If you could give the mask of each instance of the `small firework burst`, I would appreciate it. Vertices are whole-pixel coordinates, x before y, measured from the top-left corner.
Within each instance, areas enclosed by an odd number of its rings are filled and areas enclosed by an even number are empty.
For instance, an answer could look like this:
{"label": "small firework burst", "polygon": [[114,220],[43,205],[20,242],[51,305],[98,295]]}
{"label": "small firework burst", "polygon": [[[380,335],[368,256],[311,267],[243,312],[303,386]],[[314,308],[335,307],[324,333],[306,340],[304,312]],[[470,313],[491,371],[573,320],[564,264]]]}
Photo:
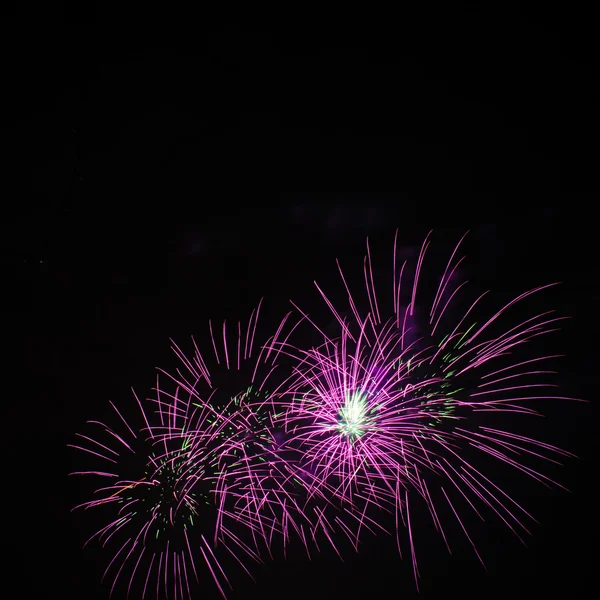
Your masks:
{"label": "small firework burst", "polygon": [[[281,544],[284,554],[291,538],[299,539],[307,552],[311,553],[310,544],[315,541],[315,527],[326,533],[328,540],[335,548],[333,537],[329,533],[329,525],[312,498],[296,462],[284,449],[285,432],[282,409],[279,401],[289,377],[286,369],[279,368],[280,349],[298,324],[289,322],[289,313],[281,322],[274,335],[259,341],[255,340],[259,309],[251,314],[247,327],[238,324],[231,342],[226,322],[222,328],[222,335],[217,337],[211,323],[209,327],[212,352],[202,353],[194,340],[194,353],[189,357],[174,343],[173,348],[182,366],[170,377],[177,387],[199,411],[212,413],[208,419],[222,431],[214,485],[215,504],[219,507],[218,528],[226,514],[230,519],[232,529],[241,524],[239,539],[250,533],[252,540],[250,546],[257,552],[262,549],[270,554],[275,543]],[[195,427],[193,435],[201,435],[202,427]]]}
{"label": "small firework burst", "polygon": [[[155,592],[157,599],[163,593],[176,599],[190,597],[192,580],[201,581],[194,557],[200,556],[222,595],[229,582],[219,554],[231,557],[249,574],[245,559],[260,562],[259,540],[269,542],[281,523],[275,521],[269,506],[278,500],[272,494],[267,502],[262,497],[267,478],[259,466],[273,450],[274,439],[269,432],[269,411],[258,405],[257,398],[264,404],[270,396],[253,384],[260,374],[259,359],[253,359],[253,345],[258,313],[257,309],[251,316],[244,343],[239,325],[237,343],[232,353],[236,361],[230,362],[226,327],[223,325],[223,347],[220,352],[211,328],[215,362],[210,371],[196,347],[194,359],[188,360],[178,347],[173,347],[184,368],[172,376],[162,371],[157,380],[155,397],[142,402],[135,396],[139,412],[137,420],[124,417],[124,413],[111,403],[115,423],[110,425],[97,421],[89,421],[96,433],[77,436],[83,442],[71,445],[106,466],[74,472],[112,482],[96,488],[93,499],[79,506],[105,510],[106,524],[90,538],[115,551],[103,576],[112,578],[111,595],[119,581],[127,580],[128,595],[136,581],[142,589],[142,597]],[[234,393],[217,388],[218,381],[229,383],[230,375],[244,365],[251,368],[245,386]],[[278,486],[281,496],[288,487]],[[250,397],[257,402],[251,408]]]}
{"label": "small firework burst", "polygon": [[[113,548],[113,555],[102,578],[111,577],[111,595],[119,581],[127,580],[127,595],[136,581],[142,591],[142,598],[154,592],[158,598],[162,592],[174,598],[190,597],[190,575],[197,576],[193,552],[195,533],[190,541],[190,533],[200,524],[203,531],[211,530],[214,517],[209,509],[209,489],[207,474],[210,467],[211,453],[192,452],[192,440],[186,430],[190,412],[176,403],[169,405],[159,404],[160,410],[155,414],[146,410],[140,400],[135,396],[143,423],[136,424],[134,419],[128,419],[111,403],[115,422],[109,425],[99,421],[89,421],[96,433],[79,436],[83,443],[73,446],[106,465],[102,469],[79,471],[75,475],[89,475],[112,483],[96,487],[94,498],[77,507],[102,511],[106,523],[85,544],[97,539],[103,547]],[[201,533],[199,537],[212,560],[212,550]]]}

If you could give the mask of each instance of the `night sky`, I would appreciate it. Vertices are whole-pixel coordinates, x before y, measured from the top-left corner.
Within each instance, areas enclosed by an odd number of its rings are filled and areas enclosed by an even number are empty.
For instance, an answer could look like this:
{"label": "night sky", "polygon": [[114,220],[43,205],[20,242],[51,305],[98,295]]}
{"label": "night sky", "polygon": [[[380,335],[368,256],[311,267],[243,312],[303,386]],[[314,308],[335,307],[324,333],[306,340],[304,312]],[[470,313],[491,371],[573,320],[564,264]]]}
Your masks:
{"label": "night sky", "polygon": [[[68,511],[78,501],[77,483],[67,477],[73,455],[66,446],[86,420],[105,410],[108,401],[130,404],[132,385],[143,396],[154,384],[155,368],[173,361],[168,342],[205,334],[207,319],[245,318],[263,295],[276,316],[288,311],[290,299],[322,311],[312,280],[337,285],[336,257],[360,274],[367,235],[387,261],[396,228],[403,247],[415,250],[432,228],[443,252],[468,229],[469,279],[506,299],[541,283],[563,282],[545,301],[572,318],[558,338],[566,354],[561,379],[566,393],[592,402],[551,409],[543,427],[544,438],[582,457],[566,463],[558,478],[572,493],[522,485],[538,520],[526,549],[495,523],[476,527],[488,571],[478,563],[464,537],[455,531],[452,557],[425,531],[421,549],[421,598],[587,597],[595,582],[597,444],[596,389],[598,322],[597,201],[599,87],[590,15],[480,7],[478,2],[459,2],[441,11],[433,6],[396,15],[284,15],[242,16],[149,7],[118,9],[102,2],[25,5],[6,19],[10,47],[3,98],[9,102],[1,234],[4,339],[5,523],[4,551],[10,555],[3,586],[12,598],[107,599],[109,588],[99,583],[104,556],[83,550],[85,519]],[[348,554],[345,565],[328,556],[271,561],[253,571],[258,582],[236,577],[230,598],[416,598],[409,561],[399,561],[391,540],[369,540],[360,557]],[[214,597],[210,580],[204,598]]]}

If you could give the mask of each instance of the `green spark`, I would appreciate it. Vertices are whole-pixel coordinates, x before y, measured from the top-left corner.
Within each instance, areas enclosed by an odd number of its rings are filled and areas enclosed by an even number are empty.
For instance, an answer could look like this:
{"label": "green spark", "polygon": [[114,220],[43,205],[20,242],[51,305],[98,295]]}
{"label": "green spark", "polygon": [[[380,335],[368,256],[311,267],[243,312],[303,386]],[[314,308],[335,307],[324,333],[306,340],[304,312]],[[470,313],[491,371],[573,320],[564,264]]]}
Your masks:
{"label": "green spark", "polygon": [[364,434],[373,422],[373,411],[369,405],[367,394],[360,391],[346,394],[345,402],[338,412],[338,421],[335,428],[344,436],[351,439],[357,438]]}

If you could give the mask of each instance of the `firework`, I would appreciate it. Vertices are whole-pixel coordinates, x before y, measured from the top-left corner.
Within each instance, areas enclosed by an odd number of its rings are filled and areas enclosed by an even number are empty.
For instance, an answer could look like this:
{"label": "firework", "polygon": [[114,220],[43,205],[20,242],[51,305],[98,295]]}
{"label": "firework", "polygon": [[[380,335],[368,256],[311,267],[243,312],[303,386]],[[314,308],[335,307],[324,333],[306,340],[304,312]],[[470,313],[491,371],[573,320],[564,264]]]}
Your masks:
{"label": "firework", "polygon": [[147,410],[134,392],[139,412],[138,419],[125,419],[122,412],[111,402],[113,422],[109,425],[99,421],[88,421],[94,431],[87,435],[78,434],[80,443],[71,445],[103,466],[72,474],[91,476],[105,482],[95,489],[94,498],[76,507],[101,511],[107,523],[89,538],[85,545],[96,538],[104,548],[113,548],[113,555],[102,578],[112,577],[110,594],[120,580],[127,580],[127,595],[137,579],[143,584],[142,598],[155,590],[157,598],[162,590],[173,598],[190,597],[189,575],[196,574],[189,533],[205,515],[204,505],[209,503],[198,482],[202,482],[211,458],[209,453],[191,452],[191,438],[186,431],[190,407],[183,408],[178,401],[168,404],[160,403],[156,414]]}
{"label": "firework", "polygon": [[[485,293],[469,298],[466,283],[458,280],[458,268],[464,258],[456,259],[463,239],[454,250],[427,303],[421,286],[422,272],[430,235],[424,241],[410,280],[406,282],[409,263],[398,264],[396,239],[390,288],[393,292],[387,310],[375,283],[368,240],[364,268],[366,307],[364,311],[337,263],[349,303],[346,315],[316,286],[338,324],[338,334],[326,334],[316,321],[298,309],[321,337],[320,344],[308,350],[289,346],[281,350],[295,356],[298,363],[286,389],[285,416],[288,444],[304,457],[303,466],[311,474],[313,488],[328,487],[348,513],[355,514],[359,530],[375,510],[394,513],[396,532],[404,523],[416,582],[418,571],[410,507],[416,498],[425,502],[435,527],[450,550],[439,511],[440,502],[446,503],[481,561],[459,508],[461,503],[482,518],[482,506],[491,511],[520,538],[528,532],[526,520],[532,516],[478,466],[478,455],[497,460],[548,486],[555,483],[532,466],[529,459],[556,462],[559,456],[573,456],[551,445],[523,435],[498,423],[483,421],[484,414],[497,419],[501,415],[540,415],[533,403],[570,399],[551,393],[556,386],[548,379],[554,372],[540,365],[557,357],[531,353],[531,341],[555,330],[562,318],[551,311],[510,321],[511,310],[551,286],[538,287],[522,294],[489,315],[481,311]],[[426,319],[417,309],[428,304]]]}
{"label": "firework", "polygon": [[194,403],[177,388],[171,396],[158,381],[156,398],[149,400],[155,410],[149,411],[135,395],[143,423],[135,425],[111,402],[116,424],[111,426],[99,421],[88,422],[97,429],[94,435],[80,435],[81,443],[73,446],[107,465],[103,470],[95,469],[73,473],[79,475],[89,475],[111,482],[96,488],[93,499],[75,508],[104,509],[108,523],[98,530],[85,544],[97,539],[105,548],[113,548],[113,555],[102,577],[112,579],[110,591],[111,596],[119,580],[126,580],[128,596],[135,580],[142,585],[142,598],[155,592],[158,599],[162,591],[173,599],[191,597],[191,583],[200,581],[195,559],[199,554],[222,595],[229,581],[216,552],[224,551],[247,571],[243,557],[261,561],[259,555],[227,526],[232,522],[243,523],[248,530],[257,526],[254,520],[244,520],[245,515],[229,513],[223,504],[217,504],[216,491],[223,460],[229,450],[224,441],[231,439],[231,423],[228,417],[207,404]]}
{"label": "firework", "polygon": [[[324,498],[322,489],[310,491],[311,481],[305,478],[296,458],[284,450],[284,413],[280,404],[289,378],[289,366],[281,366],[281,349],[299,323],[289,321],[290,313],[280,323],[274,335],[259,342],[255,338],[260,306],[253,312],[247,327],[237,324],[232,335],[225,322],[217,335],[213,326],[209,323],[211,346],[208,352],[202,352],[193,340],[194,352],[188,357],[178,345],[173,346],[181,366],[170,379],[192,404],[212,413],[211,420],[222,431],[213,481],[214,501],[219,510],[216,542],[221,525],[227,520],[231,522],[228,531],[241,525],[240,536],[251,534],[249,544],[258,554],[262,549],[271,555],[275,543],[282,547],[284,555],[291,538],[298,540],[310,555],[312,542],[316,543],[316,531],[323,533],[334,548],[333,529],[321,511],[319,502]],[[203,429],[202,424],[194,429],[194,435],[200,435]]]}
{"label": "firework", "polygon": [[[518,308],[552,285],[531,289],[489,313],[485,307],[488,293],[469,295],[469,286],[459,278],[461,238],[431,290],[424,283],[429,234],[413,266],[398,261],[396,239],[389,290],[393,290],[388,307],[375,283],[369,245],[364,263],[363,304],[338,265],[349,306],[339,307],[317,286],[336,323],[333,334],[296,306],[302,317],[296,321],[287,314],[271,335],[258,334],[259,305],[246,324],[212,326],[202,351],[193,337],[191,353],[172,343],[179,365],[173,372],[159,370],[154,396],[142,402],[135,396],[135,416],[127,418],[113,403],[109,420],[88,422],[96,432],[80,436],[75,447],[98,465],[76,472],[103,482],[80,508],[104,514],[103,524],[91,538],[113,552],[104,574],[111,582],[111,594],[119,582],[126,584],[128,596],[136,581],[143,597],[154,595],[183,600],[192,596],[192,584],[201,582],[200,569],[210,574],[223,598],[227,594],[229,564],[238,565],[251,576],[246,564],[279,547],[285,552],[293,538],[310,554],[324,540],[339,554],[337,537],[346,536],[357,551],[364,532],[394,533],[402,556],[401,532],[405,531],[416,582],[419,576],[414,531],[415,503],[422,502],[449,550],[444,513],[457,521],[480,561],[480,553],[470,534],[464,509],[483,519],[484,509],[492,513],[522,541],[531,516],[497,480],[498,466],[516,470],[545,485],[556,484],[539,470],[534,461],[558,462],[570,453],[521,433],[515,418],[540,414],[535,404],[570,399],[554,393],[553,370],[542,365],[559,357],[535,350],[535,340],[556,330],[563,318],[552,311],[521,317]],[[305,348],[291,338],[300,322],[310,323],[305,333],[318,341]]]}
{"label": "firework", "polygon": [[94,498],[75,508],[104,510],[106,522],[85,544],[95,539],[114,551],[103,577],[111,579],[111,595],[119,581],[127,581],[127,595],[137,580],[143,596],[163,592],[174,599],[190,597],[193,580],[200,582],[195,556],[207,568],[222,596],[230,585],[221,556],[227,557],[250,575],[245,559],[260,562],[260,550],[271,551],[275,538],[282,538],[284,547],[294,531],[308,549],[307,531],[312,531],[300,501],[307,495],[290,464],[280,456],[272,387],[277,384],[277,351],[272,348],[287,335],[288,314],[270,339],[255,340],[260,304],[245,327],[238,323],[231,337],[225,322],[218,337],[209,321],[209,351],[203,354],[194,340],[194,353],[189,359],[175,343],[172,347],[181,364],[173,374],[160,369],[154,396],[143,403],[134,395],[138,410],[137,420],[128,418],[111,402],[111,425],[98,421],[88,422],[95,432],[78,436],[80,441],[72,446],[103,466],[75,472],[109,482],[94,489]]}

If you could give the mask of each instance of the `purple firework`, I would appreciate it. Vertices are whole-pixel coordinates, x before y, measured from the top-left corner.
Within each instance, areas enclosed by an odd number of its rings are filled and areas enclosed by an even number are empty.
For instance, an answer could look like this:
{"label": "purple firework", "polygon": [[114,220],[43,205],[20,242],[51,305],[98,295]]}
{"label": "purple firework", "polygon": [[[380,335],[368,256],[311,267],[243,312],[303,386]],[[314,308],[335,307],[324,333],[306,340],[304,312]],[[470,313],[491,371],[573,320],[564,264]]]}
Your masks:
{"label": "purple firework", "polygon": [[[242,471],[252,474],[249,457],[244,458],[239,452],[253,445],[256,462],[262,465],[268,445],[268,431],[263,417],[247,409],[244,392],[232,394],[216,387],[220,380],[227,382],[230,375],[244,364],[251,368],[242,385],[251,390],[261,372],[259,359],[254,358],[254,338],[260,305],[252,314],[244,336],[239,323],[236,347],[229,347],[225,324],[221,352],[211,329],[215,365],[208,366],[198,351],[193,362],[188,361],[178,348],[173,347],[187,370],[186,378],[179,369],[174,376],[162,371],[155,388],[156,396],[143,404],[134,393],[138,414],[126,419],[123,412],[111,402],[112,420],[88,422],[94,431],[87,435],[78,434],[79,442],[73,446],[99,465],[72,474],[91,476],[102,482],[94,491],[94,498],[75,508],[104,510],[105,523],[88,541],[99,540],[102,546],[113,549],[113,555],[102,577],[111,579],[111,595],[118,581],[126,580],[128,596],[135,581],[141,582],[142,598],[154,592],[158,599],[162,591],[173,599],[191,597],[191,580],[201,581],[194,558],[199,555],[224,597],[224,586],[229,584],[219,553],[231,557],[247,571],[244,559],[259,561],[258,540],[269,539],[277,525],[267,507],[256,507],[265,478],[242,479]],[[270,497],[270,503],[276,502],[279,497]],[[278,331],[283,331],[287,316]]]}
{"label": "purple firework", "polygon": [[[75,508],[104,510],[105,523],[85,544],[97,538],[103,547],[113,548],[113,555],[103,575],[112,579],[110,591],[111,596],[119,580],[126,580],[128,596],[135,580],[142,583],[142,598],[154,593],[158,599],[162,592],[175,599],[191,598],[191,580],[200,581],[195,559],[200,554],[221,593],[227,578],[215,552],[216,543],[241,564],[244,556],[259,561],[258,554],[227,527],[229,516],[239,522],[243,517],[236,515],[228,515],[225,508],[215,506],[214,493],[216,466],[222,455],[224,441],[228,436],[228,420],[208,407],[195,406],[188,400],[183,400],[177,391],[170,397],[160,391],[152,401],[157,410],[149,412],[135,395],[143,422],[138,427],[111,403],[117,421],[110,425],[97,421],[88,422],[97,429],[94,435],[78,435],[82,443],[72,446],[100,462],[104,466],[71,474],[93,476],[107,482],[96,489],[93,498]],[[248,522],[246,526],[251,529],[256,523]]]}
{"label": "purple firework", "polygon": [[[217,532],[224,519],[243,526],[251,536],[254,551],[265,550],[271,555],[274,544],[281,546],[284,554],[291,538],[298,540],[310,555],[312,543],[317,543],[315,531],[320,531],[335,550],[333,527],[323,513],[318,500],[324,501],[323,490],[310,490],[311,481],[303,477],[303,472],[293,457],[282,451],[285,435],[280,404],[289,376],[287,367],[280,364],[281,350],[298,324],[289,322],[290,313],[282,321],[273,336],[258,343],[255,337],[260,306],[252,315],[248,327],[236,326],[232,335],[225,322],[218,335],[209,322],[211,347],[208,353],[202,353],[193,340],[194,352],[189,357],[174,343],[173,348],[180,362],[177,372],[169,377],[191,405],[214,411],[225,435],[220,446],[214,478],[214,501],[218,509]],[[192,438],[201,437],[204,426],[201,422],[197,427],[191,426]]]}
{"label": "purple firework", "polygon": [[483,420],[483,415],[540,415],[531,403],[571,399],[547,391],[556,386],[542,378],[555,372],[539,365],[557,357],[519,353],[527,342],[556,330],[557,323],[563,319],[551,311],[511,322],[504,319],[517,304],[552,286],[542,286],[523,293],[482,320],[476,320],[485,293],[465,301],[466,283],[458,281],[458,252],[464,236],[454,250],[430,299],[427,319],[418,319],[417,305],[422,269],[430,239],[426,236],[411,281],[406,282],[407,262],[398,264],[395,239],[390,309],[387,317],[375,286],[368,240],[364,268],[367,310],[362,312],[340,267],[340,272],[348,299],[350,316],[345,317],[320,288],[316,286],[338,323],[339,333],[327,336],[314,320],[302,313],[322,338],[320,345],[307,351],[289,346],[282,350],[298,358],[295,374],[287,383],[284,420],[288,434],[286,442],[304,457],[303,468],[311,474],[313,488],[334,490],[338,500],[355,518],[358,534],[372,512],[384,510],[395,514],[397,532],[401,522],[405,524],[416,582],[418,574],[410,506],[415,498],[421,498],[450,550],[440,516],[439,503],[446,503],[481,561],[458,506],[460,500],[481,518],[481,507],[488,507],[520,538],[527,529],[524,519],[532,516],[477,466],[476,454],[495,459],[546,485],[555,483],[530,465],[529,458],[557,462],[557,456],[573,456],[558,448]]}
{"label": "purple firework", "polygon": [[154,397],[143,404],[134,393],[138,411],[137,420],[123,417],[123,412],[111,403],[113,422],[89,421],[96,433],[78,436],[81,442],[71,445],[99,464],[73,474],[92,476],[104,483],[94,490],[94,498],[75,508],[104,510],[104,525],[91,537],[114,552],[103,576],[111,579],[111,595],[119,581],[126,581],[128,596],[135,581],[142,589],[142,598],[155,592],[157,599],[163,592],[174,599],[190,597],[192,580],[201,581],[194,557],[199,556],[223,596],[229,583],[222,555],[239,564],[250,575],[244,559],[260,560],[260,549],[270,550],[275,539],[283,538],[283,548],[294,531],[308,549],[308,533],[314,530],[304,510],[305,489],[288,462],[279,453],[280,434],[275,430],[273,406],[274,387],[286,378],[278,375],[276,345],[286,342],[287,314],[272,337],[255,341],[260,304],[245,327],[238,323],[231,337],[225,322],[218,336],[209,322],[209,351],[202,354],[194,340],[194,355],[189,359],[177,345],[172,346],[181,364],[174,374],[160,370]]}

